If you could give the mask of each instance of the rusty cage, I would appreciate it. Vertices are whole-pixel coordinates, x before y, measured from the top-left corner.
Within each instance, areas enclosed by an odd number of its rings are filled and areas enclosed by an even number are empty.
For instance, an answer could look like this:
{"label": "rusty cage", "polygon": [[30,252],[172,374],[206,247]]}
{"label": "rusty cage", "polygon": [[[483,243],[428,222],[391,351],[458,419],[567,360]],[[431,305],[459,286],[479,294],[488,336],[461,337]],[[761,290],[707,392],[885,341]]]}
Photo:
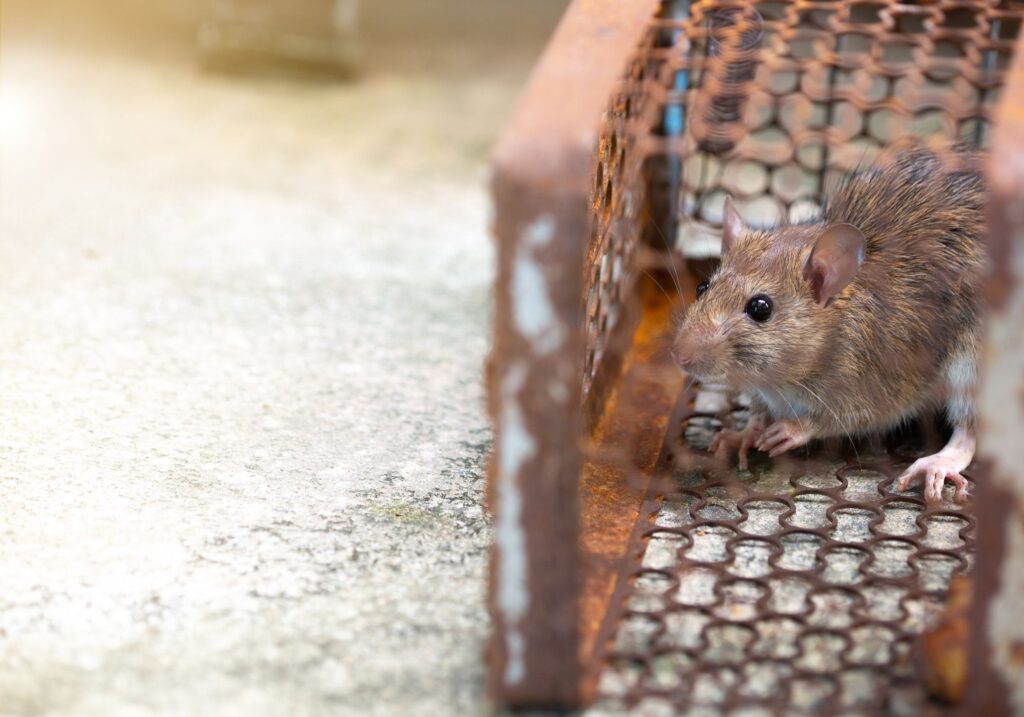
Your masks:
{"label": "rusty cage", "polygon": [[[613,711],[645,706],[650,714],[917,714],[944,709],[925,692],[957,698],[947,683],[968,664],[967,714],[1024,714],[1024,576],[1024,392],[1024,294],[1015,283],[1024,270],[1024,57],[1018,48],[1024,3],[1013,0],[632,0],[574,0],[549,43],[494,154],[492,179],[498,259],[493,346],[487,369],[489,410],[497,433],[488,487],[495,528],[488,599],[494,627],[488,649],[489,691],[498,702],[514,706],[577,706],[597,702]],[[906,453],[893,448],[871,457],[841,453],[758,470],[748,479],[721,474],[703,460],[700,445],[720,422],[743,419],[743,407],[714,387],[688,388],[663,351],[666,320],[715,261],[724,197],[731,194],[750,224],[763,226],[814,217],[830,184],[904,135],[938,136],[988,148],[992,320],[982,396],[981,456],[970,469],[974,496],[969,506],[926,506],[919,494],[895,494],[891,484]],[[951,579],[970,577],[969,648],[929,663],[918,635],[938,625],[961,630],[943,610]]]}

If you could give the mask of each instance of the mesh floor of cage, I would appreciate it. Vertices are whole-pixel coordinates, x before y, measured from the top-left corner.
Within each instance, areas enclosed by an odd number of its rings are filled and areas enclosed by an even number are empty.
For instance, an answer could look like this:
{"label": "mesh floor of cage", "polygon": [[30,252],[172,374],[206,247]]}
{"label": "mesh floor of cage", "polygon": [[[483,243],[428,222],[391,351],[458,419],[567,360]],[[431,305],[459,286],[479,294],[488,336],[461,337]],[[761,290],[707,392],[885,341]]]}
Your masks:
{"label": "mesh floor of cage", "polygon": [[692,715],[919,715],[943,710],[928,700],[919,671],[916,636],[940,617],[951,577],[968,572],[972,560],[974,519],[968,506],[953,504],[951,492],[940,505],[926,505],[919,491],[895,492],[892,484],[908,457],[898,448],[851,447],[848,456],[829,449],[784,462],[754,461],[751,473],[714,469],[701,452],[722,420],[744,421],[744,408],[728,401],[722,389],[706,388],[691,396],[675,429],[680,438],[672,449],[673,469],[650,525],[643,535],[643,558],[628,577],[621,615],[599,682],[595,714]]}

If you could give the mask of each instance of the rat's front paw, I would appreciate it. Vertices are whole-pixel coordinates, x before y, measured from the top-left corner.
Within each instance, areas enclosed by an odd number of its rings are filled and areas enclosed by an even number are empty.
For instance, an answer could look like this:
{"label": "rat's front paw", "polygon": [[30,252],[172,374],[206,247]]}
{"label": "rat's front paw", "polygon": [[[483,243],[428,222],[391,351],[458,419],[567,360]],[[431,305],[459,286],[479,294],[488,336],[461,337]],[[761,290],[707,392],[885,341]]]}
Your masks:
{"label": "rat's front paw", "polygon": [[779,420],[770,425],[755,445],[758,450],[768,453],[770,457],[775,457],[789,450],[806,445],[813,437],[812,431],[798,420]]}
{"label": "rat's front paw", "polygon": [[762,435],[764,431],[764,420],[756,416],[752,416],[743,431],[738,432],[728,429],[721,430],[714,436],[709,449],[717,458],[723,461],[727,460],[731,451],[736,450],[738,457],[738,467],[742,470],[748,470],[748,452]]}
{"label": "rat's front paw", "polygon": [[917,460],[903,472],[896,482],[896,491],[904,491],[919,480],[924,480],[924,497],[928,503],[940,502],[945,481],[950,481],[956,488],[954,500],[961,504],[968,498],[968,482],[960,472],[964,467],[962,457],[946,455],[940,452]]}

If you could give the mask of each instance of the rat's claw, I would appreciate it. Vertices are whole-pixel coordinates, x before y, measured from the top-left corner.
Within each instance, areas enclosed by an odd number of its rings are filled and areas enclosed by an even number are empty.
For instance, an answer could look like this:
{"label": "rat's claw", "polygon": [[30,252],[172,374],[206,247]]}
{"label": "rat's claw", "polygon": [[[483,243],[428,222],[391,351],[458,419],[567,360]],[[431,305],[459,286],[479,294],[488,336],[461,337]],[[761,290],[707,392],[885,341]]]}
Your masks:
{"label": "rat's claw", "polygon": [[757,449],[767,453],[773,458],[787,451],[807,444],[812,437],[809,431],[797,420],[781,420],[774,423],[767,429],[755,445]]}
{"label": "rat's claw", "polygon": [[956,488],[954,495],[954,501],[961,504],[966,502],[969,497],[969,484],[966,478],[958,472],[955,472],[946,474],[946,480],[950,481]]}
{"label": "rat's claw", "polygon": [[741,436],[741,440],[738,452],[738,467],[742,470],[749,470],[748,453],[754,442],[754,436],[745,430]]}
{"label": "rat's claw", "polygon": [[724,462],[728,460],[730,451],[736,448],[738,459],[738,466],[740,470],[749,470],[748,454],[754,443],[760,437],[762,430],[760,422],[754,422],[742,431],[738,432],[728,429],[723,429],[715,435],[709,447],[709,451],[714,454],[716,458]]}
{"label": "rat's claw", "polygon": [[932,503],[942,502],[942,490],[947,480],[955,486],[954,501],[960,503],[967,501],[969,484],[967,480],[960,472],[960,467],[956,461],[940,453],[921,458],[916,461],[902,473],[895,483],[896,491],[905,491],[918,481],[924,481],[924,497],[927,502]]}
{"label": "rat's claw", "polygon": [[740,467],[744,468],[746,462],[742,447],[744,438],[741,433],[728,429],[723,429],[716,434],[710,446],[710,450],[719,461],[727,462],[731,448],[739,448],[739,453]]}
{"label": "rat's claw", "polygon": [[803,444],[791,437],[788,437],[769,451],[768,455],[773,458],[786,452]]}
{"label": "rat's claw", "polygon": [[944,473],[937,468],[931,467],[927,472],[924,495],[927,502],[941,502],[942,490],[944,483]]}

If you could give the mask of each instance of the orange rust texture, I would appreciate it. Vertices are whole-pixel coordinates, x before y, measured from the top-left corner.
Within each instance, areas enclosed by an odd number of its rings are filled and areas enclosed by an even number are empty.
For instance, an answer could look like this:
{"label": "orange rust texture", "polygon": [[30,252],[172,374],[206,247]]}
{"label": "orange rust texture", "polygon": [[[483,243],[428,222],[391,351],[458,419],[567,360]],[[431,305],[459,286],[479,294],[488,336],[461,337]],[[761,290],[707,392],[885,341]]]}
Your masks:
{"label": "orange rust texture", "polygon": [[[487,651],[489,694],[502,705],[524,707],[573,706],[579,703],[578,606],[581,568],[577,551],[580,446],[583,430],[579,360],[583,352],[583,277],[580,270],[593,226],[590,192],[596,152],[610,98],[622,84],[623,71],[657,5],[657,0],[573,0],[541,58],[494,152],[492,182],[497,260],[493,346],[488,365],[488,406],[495,429],[495,459],[489,465],[489,503],[498,525],[504,520],[523,541],[496,542],[491,552],[488,603],[493,625]],[[535,341],[516,316],[517,291],[529,291],[512,280],[521,256],[530,256],[543,275],[543,290],[557,326],[554,345]],[[503,422],[507,406],[512,406],[534,450],[501,475],[502,458],[509,434]],[[502,594],[527,595],[526,606],[505,607],[499,598]]]}
{"label": "orange rust texture", "polygon": [[[1018,666],[1012,664],[1015,649],[1011,648],[1010,665],[998,664],[998,646],[992,643],[989,625],[990,613],[1001,592],[1004,567],[1011,561],[1024,559],[1007,541],[1006,524],[1024,514],[1024,498],[996,476],[1000,467],[986,456],[984,441],[978,462],[978,486],[975,501],[978,518],[978,557],[974,570],[974,598],[971,605],[965,714],[1010,714],[1009,686],[1004,680],[1003,671],[1007,668],[1016,673]],[[992,275],[987,285],[991,311],[995,313],[1006,311],[1011,297],[1021,290],[1011,262],[1013,242],[1019,241],[1024,223],[1024,73],[1024,38],[1018,37],[1015,55],[996,114],[987,173],[991,197],[988,213],[990,267]],[[1019,376],[995,376],[987,378],[1002,381],[1009,399],[1021,380]]]}
{"label": "orange rust texture", "polygon": [[[662,275],[660,280],[643,275],[638,288],[641,316],[625,361],[621,377],[591,438],[591,444],[581,477],[581,525],[580,546],[583,557],[583,589],[580,601],[580,655],[586,663],[595,647],[595,639],[605,617],[621,568],[665,436],[668,420],[683,383],[682,373],[671,363],[667,350],[666,331],[681,301],[671,277]],[[692,294],[692,280],[684,276],[683,296]]]}
{"label": "orange rust texture", "polygon": [[1002,307],[1008,298],[1012,287],[1010,253],[1014,224],[1021,222],[1021,206],[1020,188],[1024,186],[1024,34],[1018,40],[1012,68],[1008,74],[1001,101],[997,109],[992,132],[992,147],[987,168],[987,180],[994,197],[1006,197],[1009,201],[1001,202],[997,199],[990,207],[990,265],[993,279],[987,285],[993,310]]}
{"label": "orange rust texture", "polygon": [[971,598],[971,580],[964,575],[955,577],[951,583],[945,613],[941,621],[922,636],[921,642],[924,661],[924,675],[929,692],[934,696],[948,703],[959,703],[963,696],[967,675],[968,614]]}

